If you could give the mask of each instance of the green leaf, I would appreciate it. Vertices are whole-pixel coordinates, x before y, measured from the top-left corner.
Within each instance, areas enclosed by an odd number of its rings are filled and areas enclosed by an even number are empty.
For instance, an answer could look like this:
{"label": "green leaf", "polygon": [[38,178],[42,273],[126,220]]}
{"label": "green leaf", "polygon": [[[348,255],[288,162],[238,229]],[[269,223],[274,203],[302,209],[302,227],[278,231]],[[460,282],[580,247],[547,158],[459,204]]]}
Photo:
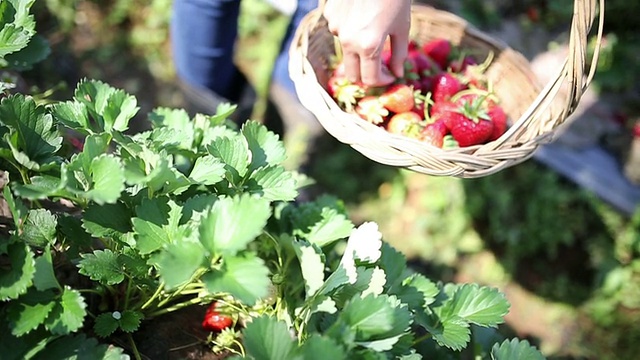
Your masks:
{"label": "green leaf", "polygon": [[265,265],[263,260],[252,255],[247,255],[243,257],[231,257],[225,258],[223,266],[220,271],[212,271],[204,275],[202,279],[210,293],[227,292],[247,305],[253,305],[258,300],[265,297],[269,294],[270,281],[269,276],[269,270]]}
{"label": "green leaf", "polygon": [[83,227],[92,235],[96,237],[118,237],[132,230],[131,223],[131,219],[133,215],[129,209],[122,203],[117,203],[113,204],[106,204],[102,205],[96,204],[90,204],[83,214]]}
{"label": "green leaf", "polygon": [[424,307],[432,304],[435,300],[440,291],[437,285],[423,275],[419,274],[413,274],[404,280],[397,294],[398,297],[411,308],[416,311],[423,309]]}
{"label": "green leaf", "polygon": [[290,208],[291,213],[291,219],[294,235],[300,236],[317,245],[323,247],[340,239],[349,237],[354,227],[353,224],[341,210],[337,208],[336,204],[331,197],[323,197],[313,202],[303,203],[296,210],[294,207]]}
{"label": "green leaf", "polygon": [[251,155],[245,138],[237,134],[233,136],[222,137],[215,140],[208,148],[210,154],[220,159],[225,165],[226,170],[231,173],[232,178],[228,179],[237,185],[243,177],[247,174],[251,160]]}
{"label": "green leaf", "polygon": [[470,341],[471,332],[469,328],[469,323],[458,317],[439,318],[434,314],[428,314],[424,312],[416,312],[415,315],[414,320],[431,334],[434,340],[440,345],[451,349],[457,351],[464,349]]}
{"label": "green leaf", "polygon": [[12,218],[16,229],[22,229],[23,218],[28,212],[28,210],[21,200],[17,202],[11,191],[10,186],[5,186],[3,189],[3,196],[11,213]]}
{"label": "green leaf", "polygon": [[356,296],[346,304],[343,310],[339,315],[339,319],[349,326],[356,334],[356,341],[361,342],[365,341],[380,340],[397,337],[401,335],[408,330],[411,323],[411,314],[405,306],[396,306],[400,304],[393,301],[386,295],[376,296],[370,295],[363,298]]}
{"label": "green leaf", "polygon": [[382,294],[384,290],[384,286],[386,282],[386,276],[385,271],[376,266],[372,271],[372,275],[367,288],[362,292],[361,296],[363,297],[367,296],[371,294],[375,296]]}
{"label": "green leaf", "polygon": [[267,200],[245,194],[238,196],[220,199],[214,204],[210,212],[202,221],[200,228],[200,240],[206,249],[213,254],[220,254],[232,256],[243,249],[261,233],[271,215],[270,205]]}
{"label": "green leaf", "polygon": [[492,327],[504,322],[504,316],[508,313],[510,305],[503,294],[494,288],[482,287],[476,284],[463,284],[458,287],[452,299],[444,305],[441,314],[445,318],[451,316],[457,316],[469,322],[482,326]]}
{"label": "green leaf", "polygon": [[291,172],[285,170],[283,166],[275,165],[259,168],[253,172],[247,182],[247,188],[250,193],[259,195],[271,201],[293,201],[298,194],[296,187],[296,180]]}
{"label": "green leaf", "polygon": [[85,334],[80,334],[76,335],[72,335],[59,338],[47,345],[46,349],[35,356],[32,360],[49,360],[54,359],[77,360],[92,360],[96,359],[105,360],[127,360],[131,358],[124,353],[122,349],[112,345],[100,344],[94,338],[87,338]]}
{"label": "green leaf", "polygon": [[41,176],[35,176],[31,178],[31,184],[16,184],[14,188],[17,196],[30,200],[40,200],[55,196],[70,197],[74,196],[69,192],[64,190],[65,185],[60,178],[48,175]]}
{"label": "green leaf", "polygon": [[251,169],[253,170],[270,165],[277,165],[282,163],[286,158],[286,152],[284,147],[284,143],[280,140],[278,135],[271,131],[265,126],[255,121],[251,120],[244,123],[241,129],[242,133],[246,139],[250,150],[252,154],[251,163]]}
{"label": "green leaf", "polygon": [[125,188],[125,179],[124,168],[119,158],[109,154],[103,154],[92,160],[91,167],[91,172],[90,174],[92,181],[91,189],[86,193],[86,197],[99,204],[114,203],[120,198],[120,195]]}
{"label": "green leaf", "polygon": [[35,269],[36,269],[33,281],[33,284],[37,290],[42,291],[50,289],[62,289],[55,275],[54,271],[52,258],[51,251],[49,247],[47,247],[42,255],[35,259]]}
{"label": "green leaf", "polygon": [[206,185],[212,185],[217,183],[222,180],[225,174],[225,165],[217,158],[210,155],[206,155],[197,159],[192,170],[191,171],[189,177],[190,180],[196,183]]}
{"label": "green leaf", "polygon": [[10,303],[7,308],[7,316],[12,335],[20,337],[34,330],[45,321],[56,304],[55,298],[52,292],[45,292],[31,291],[18,299]]}
{"label": "green leaf", "polygon": [[545,358],[541,352],[537,348],[533,346],[526,340],[514,339],[510,340],[505,340],[500,344],[494,344],[491,350],[491,358],[494,360],[509,360],[513,359],[524,360],[544,360]]}
{"label": "green leaf", "polygon": [[160,251],[152,257],[152,262],[155,264],[161,279],[164,282],[167,289],[173,289],[190,280],[198,268],[202,267],[205,257],[205,250],[199,242],[183,241],[165,245]]}
{"label": "green leaf", "polygon": [[43,209],[33,209],[28,212],[25,224],[24,223],[22,237],[29,245],[40,247],[44,247],[55,243],[56,237],[57,218],[49,210]]}
{"label": "green leaf", "polygon": [[59,159],[54,155],[61,148],[62,138],[54,125],[51,115],[46,113],[45,107],[36,104],[32,97],[27,97],[21,94],[17,94],[1,99],[0,104],[0,117],[6,126],[10,128],[10,133],[5,135],[5,140],[11,148],[15,160],[27,168],[33,170],[40,170],[43,166],[52,164]]}
{"label": "green leaf", "polygon": [[85,79],[79,82],[74,93],[74,99],[84,105],[92,117],[96,120],[93,132],[97,133],[106,132],[122,132],[127,130],[129,120],[137,113],[138,109],[135,97],[129,95],[122,90],[114,88],[103,82],[96,80],[87,80]]}
{"label": "green leaf", "polygon": [[97,316],[95,320],[94,326],[94,330],[97,336],[104,338],[108,337],[114,333],[118,329],[119,325],[118,319],[114,318],[112,311],[111,312],[103,313]]}
{"label": "green leaf", "polygon": [[6,266],[10,269],[0,272],[0,301],[4,301],[18,298],[20,295],[25,293],[32,282],[36,270],[34,256],[27,244],[21,241],[17,241],[7,245],[4,254],[2,251],[2,247],[0,247],[0,256],[6,257],[10,263]]}
{"label": "green leaf", "polygon": [[63,335],[77,331],[82,326],[86,312],[86,304],[83,297],[79,292],[68,287],[65,287],[61,297],[52,310],[45,322],[45,327],[54,334]]}
{"label": "green leaf", "polygon": [[403,275],[407,267],[407,263],[405,255],[398,251],[386,242],[383,242],[381,248],[381,256],[378,263],[385,272],[387,277],[387,287],[392,290],[393,290],[395,286],[400,286],[402,281],[404,280]]}
{"label": "green leaf", "polygon": [[48,41],[42,36],[37,34],[31,38],[26,47],[5,56],[5,60],[9,68],[18,71],[23,71],[30,70],[34,64],[43,60],[50,54],[51,50]]}
{"label": "green leaf", "polygon": [[125,274],[120,265],[118,258],[119,255],[109,249],[103,250],[96,250],[92,253],[81,254],[81,259],[78,265],[80,275],[81,274],[87,276],[92,280],[100,282],[101,284],[110,285],[115,285],[121,283],[125,278]]}
{"label": "green leaf", "polygon": [[130,310],[126,310],[122,312],[121,317],[119,321],[119,326],[122,331],[129,333],[135,332],[139,327],[141,322],[144,317],[143,314],[137,311]]}
{"label": "green leaf", "polygon": [[117,89],[111,93],[102,114],[105,126],[105,131],[110,132],[115,131],[122,132],[128,129],[129,122],[137,113],[139,109],[136,98],[133,96],[120,89]]}
{"label": "green leaf", "polygon": [[345,350],[332,339],[327,337],[323,337],[318,334],[314,334],[305,340],[301,349],[301,355],[304,360],[323,360],[327,359],[336,360],[347,360],[347,355]]}
{"label": "green leaf", "polygon": [[7,55],[18,51],[25,48],[34,34],[15,24],[6,24],[0,31],[0,61],[1,59],[0,65],[6,63],[5,58]]}
{"label": "green leaf", "polygon": [[290,334],[286,324],[272,317],[262,316],[254,319],[248,324],[243,332],[245,350],[248,357],[258,360],[288,360],[294,358],[295,343]]}
{"label": "green leaf", "polygon": [[90,123],[87,109],[85,105],[76,101],[67,101],[54,104],[51,111],[52,115],[57,121],[70,128],[85,134],[90,134],[94,132]]}
{"label": "green leaf", "polygon": [[294,241],[293,243],[296,254],[299,260],[303,277],[305,281],[305,291],[307,299],[315,295],[316,292],[321,288],[324,283],[324,271],[325,265],[323,259],[323,255],[320,250],[308,243],[304,243],[300,241]]}
{"label": "green leaf", "polygon": [[182,209],[174,202],[167,197],[157,197],[152,199],[144,199],[140,205],[136,208],[136,217],[131,220],[136,234],[136,246],[142,254],[148,254],[158,250],[166,244],[178,241],[185,236],[178,227],[181,216]]}

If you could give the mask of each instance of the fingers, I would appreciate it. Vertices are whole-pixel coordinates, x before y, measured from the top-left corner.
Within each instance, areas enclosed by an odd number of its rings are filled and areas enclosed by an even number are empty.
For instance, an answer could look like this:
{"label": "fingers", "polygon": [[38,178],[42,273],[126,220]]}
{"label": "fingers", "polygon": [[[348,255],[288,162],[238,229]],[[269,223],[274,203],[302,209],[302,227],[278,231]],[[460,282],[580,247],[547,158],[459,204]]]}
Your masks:
{"label": "fingers", "polygon": [[343,61],[345,68],[345,75],[350,82],[356,83],[361,81],[361,64],[360,57],[357,52],[349,51],[344,50],[343,53]]}
{"label": "fingers", "polygon": [[391,53],[391,57],[389,65],[392,73],[397,77],[404,77],[404,64],[406,59],[408,55],[408,33],[406,34],[395,34],[390,36]]}

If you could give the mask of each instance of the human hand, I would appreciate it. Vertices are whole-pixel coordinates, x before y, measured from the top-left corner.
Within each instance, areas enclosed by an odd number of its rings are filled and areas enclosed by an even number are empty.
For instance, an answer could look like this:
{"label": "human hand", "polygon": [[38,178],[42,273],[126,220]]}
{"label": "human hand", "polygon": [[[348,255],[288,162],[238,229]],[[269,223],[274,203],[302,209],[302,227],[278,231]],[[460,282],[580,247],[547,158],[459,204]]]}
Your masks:
{"label": "human hand", "polygon": [[[394,81],[396,77],[402,77],[404,73],[404,62],[407,56],[411,16],[411,0],[327,0],[324,9],[323,13],[328,22],[329,30],[337,36],[342,48],[346,76],[350,81],[362,83],[369,86],[379,86],[386,85]],[[382,64],[381,55],[387,36],[390,40],[391,57],[388,68]]]}

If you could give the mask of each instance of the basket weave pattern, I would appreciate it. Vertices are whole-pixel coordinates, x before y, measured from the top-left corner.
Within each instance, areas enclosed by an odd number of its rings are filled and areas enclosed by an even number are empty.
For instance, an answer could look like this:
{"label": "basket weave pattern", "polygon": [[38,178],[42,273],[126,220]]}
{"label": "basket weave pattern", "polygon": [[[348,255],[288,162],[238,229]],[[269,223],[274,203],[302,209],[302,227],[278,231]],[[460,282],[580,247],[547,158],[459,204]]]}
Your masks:
{"label": "basket weave pattern", "polygon": [[382,164],[404,168],[429,175],[468,178],[486,176],[529,159],[540,145],[550,142],[556,130],[576,108],[582,95],[591,81],[598,54],[597,49],[588,61],[588,37],[599,10],[596,50],[602,36],[603,12],[603,0],[575,0],[567,60],[550,82],[543,87],[532,72],[526,58],[503,43],[481,32],[456,15],[424,5],[412,5],[412,34],[420,43],[435,38],[444,38],[456,45],[471,49],[481,61],[491,53],[494,57],[486,74],[511,121],[509,130],[498,139],[487,144],[453,149],[441,149],[414,139],[389,133],[384,129],[368,122],[353,114],[344,112],[327,92],[326,87],[330,74],[330,60],[335,55],[336,43],[319,8],[308,14],[299,26],[290,50],[289,70],[302,104],[311,111],[329,134],[372,160]]}

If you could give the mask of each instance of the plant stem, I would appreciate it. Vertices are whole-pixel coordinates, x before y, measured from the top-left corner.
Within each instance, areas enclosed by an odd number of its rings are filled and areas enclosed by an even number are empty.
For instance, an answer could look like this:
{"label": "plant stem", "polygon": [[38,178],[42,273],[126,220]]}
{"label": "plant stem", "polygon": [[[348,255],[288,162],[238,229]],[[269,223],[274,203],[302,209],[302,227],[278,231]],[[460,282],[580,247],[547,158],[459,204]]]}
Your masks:
{"label": "plant stem", "polygon": [[141,356],[138,350],[134,340],[130,333],[127,333],[127,337],[131,345],[134,356],[136,360],[142,360]]}
{"label": "plant stem", "polygon": [[164,282],[161,282],[158,287],[154,293],[149,299],[149,300],[142,305],[140,309],[143,310],[150,306],[160,294],[162,291],[164,287]]}
{"label": "plant stem", "polygon": [[433,336],[429,333],[426,334],[413,341],[413,346],[417,345],[417,344],[421,343],[421,342],[431,338]]}
{"label": "plant stem", "polygon": [[181,309],[182,308],[187,307],[192,305],[196,305],[202,302],[203,298],[198,297],[182,303],[179,303],[170,307],[164,308],[147,315],[147,318],[151,318],[164,314]]}
{"label": "plant stem", "polygon": [[125,295],[124,305],[123,309],[126,310],[128,310],[129,303],[130,299],[132,284],[133,282],[130,278],[128,281],[126,290]]}
{"label": "plant stem", "polygon": [[193,285],[194,281],[207,271],[207,269],[201,268],[200,268],[193,274],[189,281],[188,281],[177,290],[175,291],[166,298],[160,301],[157,306],[159,308],[165,305],[172,299],[177,296],[182,294],[182,292],[186,290],[188,287]]}

